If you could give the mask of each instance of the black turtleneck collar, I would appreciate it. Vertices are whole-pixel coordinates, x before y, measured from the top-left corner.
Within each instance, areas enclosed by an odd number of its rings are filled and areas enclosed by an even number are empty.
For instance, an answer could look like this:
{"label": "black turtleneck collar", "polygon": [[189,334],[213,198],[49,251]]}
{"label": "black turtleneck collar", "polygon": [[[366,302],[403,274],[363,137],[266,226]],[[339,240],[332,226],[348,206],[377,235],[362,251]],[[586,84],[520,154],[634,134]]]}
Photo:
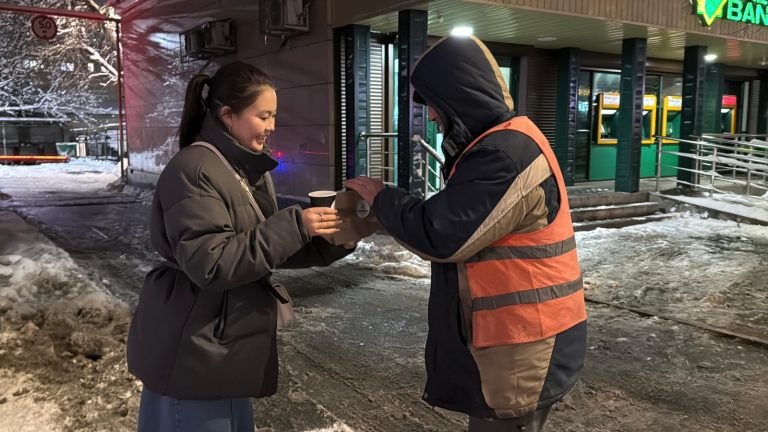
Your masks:
{"label": "black turtleneck collar", "polygon": [[220,121],[213,113],[209,111],[204,119],[201,131],[198,135],[197,140],[207,142],[215,145],[238,173],[238,174],[247,179],[250,184],[254,184],[266,173],[276,168],[280,164],[266,152],[257,153],[250,150],[241,145],[237,140],[227,133]]}

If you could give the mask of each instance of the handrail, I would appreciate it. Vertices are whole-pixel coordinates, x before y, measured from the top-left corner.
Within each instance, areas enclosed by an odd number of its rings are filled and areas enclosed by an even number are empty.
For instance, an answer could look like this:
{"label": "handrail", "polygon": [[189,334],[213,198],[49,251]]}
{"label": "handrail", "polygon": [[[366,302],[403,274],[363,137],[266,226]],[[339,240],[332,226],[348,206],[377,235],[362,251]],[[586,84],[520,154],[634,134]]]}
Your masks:
{"label": "handrail", "polygon": [[768,139],[768,135],[764,134],[736,134],[716,133],[707,133],[706,136],[719,137],[753,137],[751,138],[762,137]]}
{"label": "handrail", "polygon": [[[768,145],[756,144],[746,141],[739,141],[724,139],[708,133],[699,137],[696,141],[656,135],[656,191],[659,191],[662,167],[669,167],[688,172],[694,173],[694,180],[690,182],[678,180],[679,184],[684,184],[709,191],[710,197],[715,192],[725,193],[716,187],[716,180],[746,186],[746,196],[762,199],[768,199],[763,197],[750,195],[751,189],[755,188],[768,191],[768,184],[766,180],[768,172]],[[694,168],[687,168],[662,164],[662,154],[691,158],[694,162]],[[668,142],[689,144],[694,147],[692,153],[685,152],[664,150],[663,144]],[[700,184],[702,176],[711,180],[709,185]],[[731,178],[721,175],[723,169],[731,172]],[[737,173],[746,174],[746,179],[737,178]],[[763,178],[762,182],[753,180],[753,175]],[[708,165],[702,168],[702,163]]]}
{"label": "handrail", "polygon": [[414,135],[412,139],[414,143],[417,143],[423,146],[428,153],[438,162],[440,166],[444,166],[445,162],[442,156],[440,156],[436,149],[430,146],[421,136],[417,134],[418,135]]}
{"label": "handrail", "polygon": [[[377,133],[361,132],[359,138],[366,140],[366,161],[365,172],[367,177],[371,177],[371,162],[370,139],[373,138],[397,138],[399,134],[391,132],[383,132]],[[394,167],[388,167],[382,166],[377,168],[379,168],[383,171],[394,171]],[[381,152],[384,153],[392,153],[390,152]]]}
{"label": "handrail", "polygon": [[[425,157],[421,161],[422,164],[419,168],[424,179],[424,185],[423,194],[426,199],[432,192],[437,192],[443,188],[444,182],[441,169],[434,170],[431,166],[430,158],[434,159],[441,167],[445,164],[445,160],[434,147],[424,140],[419,134],[412,136],[412,143],[420,145],[425,151]],[[372,154],[370,142],[371,138],[398,138],[400,134],[392,132],[363,132],[359,134],[359,140],[365,140],[366,146],[366,165],[365,172],[366,176],[371,177],[372,168],[371,163]],[[379,167],[374,167],[385,171],[393,171],[396,169],[390,166],[383,166]],[[439,187],[433,186],[430,182],[430,178],[439,178]],[[392,154],[396,152],[386,152],[382,151],[382,154]],[[391,182],[386,184],[395,186]]]}
{"label": "handrail", "polygon": [[397,133],[372,133],[362,132],[359,137],[365,139],[370,138],[396,138],[400,135]]}
{"label": "handrail", "polygon": [[[430,193],[430,189],[435,193],[440,191],[444,186],[444,181],[441,168],[436,171],[431,168],[429,158],[433,157],[440,167],[444,166],[445,162],[442,156],[437,151],[437,150],[427,143],[420,135],[416,134],[412,138],[413,143],[421,145],[425,150],[427,154],[424,163],[424,171],[423,175],[424,179],[424,197],[428,198]],[[439,181],[439,186],[436,188],[429,183],[430,173],[431,173],[438,177]]]}
{"label": "handrail", "polygon": [[709,139],[715,141],[719,143],[723,143],[730,144],[738,146],[748,146],[768,150],[768,142],[758,143],[751,141],[747,141],[729,140],[721,138],[716,136],[708,135],[703,135],[700,139]]}

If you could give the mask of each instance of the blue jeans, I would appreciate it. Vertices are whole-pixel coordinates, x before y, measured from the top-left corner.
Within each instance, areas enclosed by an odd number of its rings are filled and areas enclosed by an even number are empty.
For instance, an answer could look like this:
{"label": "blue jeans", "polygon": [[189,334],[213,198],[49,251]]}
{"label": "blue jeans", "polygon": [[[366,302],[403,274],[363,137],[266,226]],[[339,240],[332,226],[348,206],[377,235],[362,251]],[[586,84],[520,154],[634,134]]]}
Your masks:
{"label": "blue jeans", "polygon": [[138,423],[138,432],[254,432],[252,404],[250,398],[213,400],[181,400],[166,396],[157,395],[144,387],[141,398]]}

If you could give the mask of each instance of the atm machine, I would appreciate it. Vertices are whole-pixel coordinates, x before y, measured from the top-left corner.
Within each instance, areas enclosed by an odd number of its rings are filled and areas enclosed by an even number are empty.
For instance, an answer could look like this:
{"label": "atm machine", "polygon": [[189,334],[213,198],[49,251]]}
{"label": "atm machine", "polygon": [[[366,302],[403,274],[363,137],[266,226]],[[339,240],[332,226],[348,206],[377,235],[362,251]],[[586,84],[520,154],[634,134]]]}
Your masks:
{"label": "atm machine", "polygon": [[[682,96],[665,96],[662,111],[662,123],[660,133],[662,137],[680,138],[681,128]],[[663,143],[675,143],[675,141],[666,139],[668,140],[663,140]]]}
{"label": "atm machine", "polygon": [[657,111],[657,97],[654,95],[645,95],[644,98],[642,124],[642,144],[653,144],[656,133]]}
{"label": "atm machine", "polygon": [[[682,114],[682,96],[666,96],[663,101],[661,121],[662,122],[659,134],[663,137],[675,138],[677,139],[681,138]],[[661,176],[677,176],[677,167],[679,163],[679,155],[666,153],[662,155]],[[662,139],[663,151],[668,151],[675,152],[679,151],[679,143],[672,139]]]}
{"label": "atm machine", "polygon": [[[620,105],[620,95],[617,93],[599,93],[598,98],[597,127],[597,144],[617,144],[618,120],[618,112]],[[655,95],[645,95],[644,98],[642,124],[642,144],[652,144],[654,136],[656,132],[657,100]]]}
{"label": "atm machine", "polygon": [[598,100],[597,123],[597,127],[596,140],[597,144],[617,144],[618,115],[618,111],[620,103],[620,95],[617,93],[601,93],[597,95]]}
{"label": "atm machine", "polygon": [[736,134],[737,114],[737,104],[738,100],[736,95],[724,95],[722,99],[722,107],[721,111],[722,121],[722,133],[731,134]]}

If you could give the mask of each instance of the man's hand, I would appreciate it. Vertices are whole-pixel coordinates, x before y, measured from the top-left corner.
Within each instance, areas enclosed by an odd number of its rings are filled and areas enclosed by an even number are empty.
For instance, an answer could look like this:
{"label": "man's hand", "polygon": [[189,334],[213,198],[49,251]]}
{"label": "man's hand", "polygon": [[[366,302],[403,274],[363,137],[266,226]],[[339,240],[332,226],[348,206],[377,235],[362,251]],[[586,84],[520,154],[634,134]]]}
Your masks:
{"label": "man's hand", "polygon": [[379,180],[361,176],[348,180],[344,184],[345,186],[357,192],[371,207],[375,198],[385,187],[383,182]]}

